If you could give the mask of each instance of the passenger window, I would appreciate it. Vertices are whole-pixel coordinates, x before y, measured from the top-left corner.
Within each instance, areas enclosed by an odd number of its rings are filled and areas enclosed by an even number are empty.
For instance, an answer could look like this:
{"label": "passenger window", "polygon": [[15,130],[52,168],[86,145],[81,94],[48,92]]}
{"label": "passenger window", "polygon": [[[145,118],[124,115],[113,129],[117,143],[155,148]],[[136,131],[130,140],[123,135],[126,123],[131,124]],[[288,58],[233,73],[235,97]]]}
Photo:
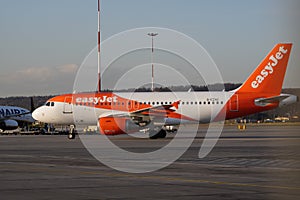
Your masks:
{"label": "passenger window", "polygon": [[201,105],[202,103],[200,100],[199,104]]}
{"label": "passenger window", "polygon": [[203,103],[204,104],[206,104],[205,100]]}
{"label": "passenger window", "polygon": [[223,104],[223,101],[221,101],[221,104]]}
{"label": "passenger window", "polygon": [[210,104],[210,102],[207,103]]}
{"label": "passenger window", "polygon": [[191,102],[191,105],[193,105],[193,102]]}

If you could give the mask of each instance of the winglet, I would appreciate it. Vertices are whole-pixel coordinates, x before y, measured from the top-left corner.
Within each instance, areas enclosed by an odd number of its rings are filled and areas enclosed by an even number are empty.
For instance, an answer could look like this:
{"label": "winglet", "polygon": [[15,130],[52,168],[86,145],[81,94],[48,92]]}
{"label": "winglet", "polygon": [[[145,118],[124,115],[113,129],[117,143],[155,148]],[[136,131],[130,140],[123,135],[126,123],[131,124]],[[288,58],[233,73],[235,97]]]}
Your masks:
{"label": "winglet", "polygon": [[179,106],[179,104],[181,100],[175,102],[172,104],[173,108],[174,106],[177,110]]}
{"label": "winglet", "polygon": [[281,43],[276,45],[273,49],[248,78],[246,82],[238,89],[238,93],[247,92],[263,93],[267,93],[277,95],[279,95],[282,89],[282,86],[290,54],[292,46],[292,43]]}

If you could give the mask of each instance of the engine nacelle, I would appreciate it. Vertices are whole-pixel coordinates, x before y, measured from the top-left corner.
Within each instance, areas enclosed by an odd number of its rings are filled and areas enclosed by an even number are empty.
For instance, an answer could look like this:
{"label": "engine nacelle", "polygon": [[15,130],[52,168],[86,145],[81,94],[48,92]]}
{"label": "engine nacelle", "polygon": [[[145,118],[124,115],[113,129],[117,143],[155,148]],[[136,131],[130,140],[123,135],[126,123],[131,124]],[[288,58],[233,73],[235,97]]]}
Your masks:
{"label": "engine nacelle", "polygon": [[13,130],[18,128],[18,122],[14,120],[12,120],[8,119],[10,120],[5,120],[0,123],[0,129],[5,130]]}
{"label": "engine nacelle", "polygon": [[137,132],[140,130],[140,127],[132,122],[130,119],[126,118],[121,118],[107,117],[103,117],[98,120],[98,126],[101,134],[108,135],[113,135],[128,134],[132,133]]}

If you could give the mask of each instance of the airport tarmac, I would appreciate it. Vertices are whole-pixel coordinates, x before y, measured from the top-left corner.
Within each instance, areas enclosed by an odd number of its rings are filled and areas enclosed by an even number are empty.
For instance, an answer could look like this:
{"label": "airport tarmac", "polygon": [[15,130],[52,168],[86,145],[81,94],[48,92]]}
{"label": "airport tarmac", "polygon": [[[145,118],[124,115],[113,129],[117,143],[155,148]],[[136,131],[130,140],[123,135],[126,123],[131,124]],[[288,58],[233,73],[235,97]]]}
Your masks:
{"label": "airport tarmac", "polygon": [[[198,159],[198,154],[205,130],[200,127],[198,136],[188,150],[180,159],[163,169],[151,173],[133,174],[116,171],[102,164],[91,156],[82,144],[78,137],[74,140],[69,140],[64,136],[0,136],[0,199],[117,199],[227,199],[299,199],[300,193],[300,126],[251,126],[245,131],[240,131],[234,126],[226,126],[217,144],[209,155],[202,159]],[[156,140],[132,138],[128,136],[115,136],[110,139],[122,147],[134,151],[139,151],[155,149],[160,145],[168,143],[173,137]]]}

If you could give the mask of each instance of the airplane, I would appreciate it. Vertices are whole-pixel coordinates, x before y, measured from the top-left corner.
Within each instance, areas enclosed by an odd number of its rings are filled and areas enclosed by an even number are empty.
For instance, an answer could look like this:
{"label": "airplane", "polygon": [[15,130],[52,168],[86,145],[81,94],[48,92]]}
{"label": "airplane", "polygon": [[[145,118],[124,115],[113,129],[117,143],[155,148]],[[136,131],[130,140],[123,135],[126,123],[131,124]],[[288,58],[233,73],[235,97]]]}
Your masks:
{"label": "airplane", "polygon": [[237,89],[230,91],[198,92],[141,92],[137,93],[99,92],[67,94],[54,97],[48,100],[45,105],[38,108],[33,112],[33,116],[36,120],[47,123],[66,125],[70,126],[68,139],[74,139],[76,134],[75,125],[97,125],[101,134],[110,135],[128,134],[142,130],[146,130],[150,139],[165,138],[170,129],[168,128],[173,126],[191,122],[206,123],[214,122],[237,118],[291,104],[298,101],[298,97],[290,94],[281,94],[282,86],[290,54],[292,47],[292,43],[278,43],[271,51],[242,85]]}
{"label": "airplane", "polygon": [[0,129],[1,131],[14,130],[18,128],[19,126],[19,122],[32,123],[35,121],[32,116],[30,111],[26,109],[20,107],[10,106],[0,106]]}

